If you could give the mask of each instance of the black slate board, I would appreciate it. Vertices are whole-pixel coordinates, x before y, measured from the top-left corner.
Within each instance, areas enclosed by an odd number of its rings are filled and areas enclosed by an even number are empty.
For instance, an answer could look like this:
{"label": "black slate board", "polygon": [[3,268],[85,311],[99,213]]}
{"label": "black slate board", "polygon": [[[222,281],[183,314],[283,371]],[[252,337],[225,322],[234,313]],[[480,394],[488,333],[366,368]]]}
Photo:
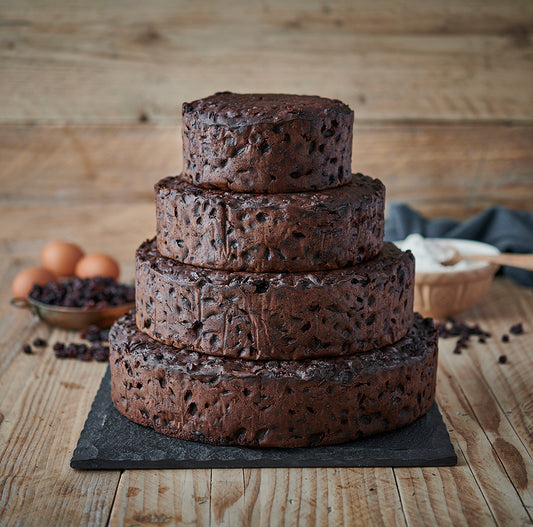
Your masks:
{"label": "black slate board", "polygon": [[94,401],[70,464],[73,469],[131,469],[289,467],[438,466],[451,466],[458,462],[436,402],[427,414],[409,426],[395,431],[338,445],[296,449],[216,446],[176,439],[157,433],[153,430],[133,423],[123,416],[114,408],[110,396],[110,373],[108,368]]}

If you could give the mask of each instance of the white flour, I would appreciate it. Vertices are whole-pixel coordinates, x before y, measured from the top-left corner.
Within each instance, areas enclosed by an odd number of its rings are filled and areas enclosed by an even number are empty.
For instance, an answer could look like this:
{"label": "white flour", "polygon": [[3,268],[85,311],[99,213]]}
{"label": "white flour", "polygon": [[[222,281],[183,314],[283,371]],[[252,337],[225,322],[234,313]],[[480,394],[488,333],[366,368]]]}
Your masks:
{"label": "white flour", "polygon": [[[421,272],[454,272],[483,267],[488,264],[483,262],[463,260],[454,265],[448,266],[441,265],[441,262],[445,261],[454,256],[454,249],[463,254],[481,253],[468,247],[468,243],[463,240],[458,241],[451,239],[447,240],[441,239],[425,238],[419,234],[412,234],[402,241],[394,242],[397,247],[404,251],[409,249],[415,257],[415,270]],[[476,241],[471,245],[477,245]]]}

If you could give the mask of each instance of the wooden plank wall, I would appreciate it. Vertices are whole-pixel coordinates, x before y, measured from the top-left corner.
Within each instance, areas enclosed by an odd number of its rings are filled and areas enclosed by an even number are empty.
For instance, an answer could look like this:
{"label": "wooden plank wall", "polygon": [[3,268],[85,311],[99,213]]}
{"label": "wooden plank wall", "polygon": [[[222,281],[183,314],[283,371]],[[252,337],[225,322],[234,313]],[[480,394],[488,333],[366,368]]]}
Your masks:
{"label": "wooden plank wall", "polygon": [[[221,90],[314,93],[342,99],[355,109],[357,122],[353,168],[385,180],[389,199],[404,200],[430,216],[446,215],[462,219],[490,205],[499,204],[522,209],[533,209],[533,49],[530,36],[533,26],[533,2],[529,0],[432,0],[308,0],[238,0],[195,2],[180,0],[74,2],[70,0],[1,0],[0,5],[0,126],[27,125],[133,125],[139,122],[150,124],[150,132],[162,125],[179,126],[181,103]],[[117,148],[128,148],[128,138],[118,143]],[[99,153],[87,150],[89,162]],[[131,131],[120,127],[116,133],[128,135]],[[129,168],[127,154],[122,168]],[[35,131],[23,130],[34,138]]]}

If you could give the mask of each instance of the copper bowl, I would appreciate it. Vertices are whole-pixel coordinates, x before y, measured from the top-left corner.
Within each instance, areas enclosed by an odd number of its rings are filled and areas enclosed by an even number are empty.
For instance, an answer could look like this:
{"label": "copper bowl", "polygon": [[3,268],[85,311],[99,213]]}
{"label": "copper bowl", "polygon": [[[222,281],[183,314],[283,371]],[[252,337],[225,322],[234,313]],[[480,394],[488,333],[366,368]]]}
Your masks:
{"label": "copper bowl", "polygon": [[75,330],[83,329],[91,325],[95,325],[101,328],[106,328],[111,326],[115,320],[135,307],[135,302],[101,308],[81,308],[57,306],[43,303],[29,297],[25,298],[15,298],[11,299],[11,304],[17,307],[30,309],[29,310],[40,319],[50,325],[66,329]]}

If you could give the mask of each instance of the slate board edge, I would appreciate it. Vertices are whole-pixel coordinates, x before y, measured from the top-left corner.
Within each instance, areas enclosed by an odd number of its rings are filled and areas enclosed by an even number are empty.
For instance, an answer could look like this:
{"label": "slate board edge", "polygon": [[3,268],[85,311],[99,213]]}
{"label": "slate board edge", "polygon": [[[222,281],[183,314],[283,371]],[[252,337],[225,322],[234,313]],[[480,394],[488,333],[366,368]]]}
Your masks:
{"label": "slate board edge", "polygon": [[[215,459],[199,460],[167,458],[154,460],[105,458],[99,455],[99,451],[93,446],[105,424],[105,419],[97,422],[101,409],[109,406],[110,378],[110,371],[108,367],[93,402],[70,463],[71,468],[85,470],[161,469],[216,468],[282,468],[305,467],[392,467],[453,466],[457,464],[457,458],[436,402],[428,413],[435,412],[435,430],[432,430],[433,435],[437,435],[440,446],[434,447],[432,441],[428,442],[428,448],[424,450],[417,449],[417,455],[410,454],[407,459],[391,461],[387,455],[382,457],[374,455],[361,456],[361,449],[355,451],[355,456],[351,457],[344,452],[341,459],[318,459],[312,454],[322,447],[303,449],[287,449],[287,453],[297,450],[302,451],[309,450],[309,456],[294,462],[294,456],[288,455],[284,461],[280,461],[275,455],[273,459],[248,460],[244,458],[219,460]],[[212,448],[224,449],[233,447],[216,446],[208,445]],[[135,427],[144,430],[139,424],[131,423]],[[279,452],[285,449],[271,449]],[[246,447],[236,447],[246,451]],[[396,432],[387,432],[388,436]],[[170,438],[170,440],[188,442]],[[407,454],[409,449],[402,450]],[[325,448],[335,448],[333,445]]]}

